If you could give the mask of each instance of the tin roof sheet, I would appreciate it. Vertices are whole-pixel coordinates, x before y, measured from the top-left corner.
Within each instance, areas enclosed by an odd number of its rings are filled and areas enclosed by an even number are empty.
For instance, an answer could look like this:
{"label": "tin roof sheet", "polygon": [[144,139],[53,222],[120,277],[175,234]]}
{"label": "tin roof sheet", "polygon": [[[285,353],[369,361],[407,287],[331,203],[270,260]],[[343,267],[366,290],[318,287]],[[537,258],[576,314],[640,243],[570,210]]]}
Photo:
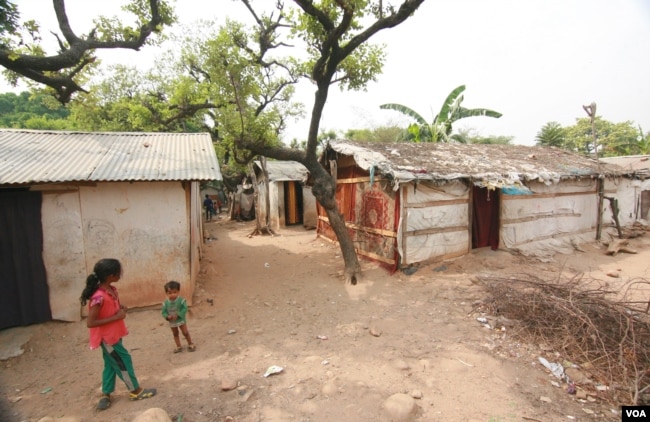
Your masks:
{"label": "tin roof sheet", "polygon": [[210,134],[206,133],[142,133],[43,131],[32,130],[0,129],[0,185],[19,185],[41,183],[88,182],[111,181],[198,181],[223,180]]}
{"label": "tin roof sheet", "polygon": [[[282,161],[266,160],[266,167],[270,181],[299,181],[303,182],[307,180],[309,175],[309,172],[303,164],[293,161]],[[260,161],[255,161],[256,168],[261,169],[262,165]]]}

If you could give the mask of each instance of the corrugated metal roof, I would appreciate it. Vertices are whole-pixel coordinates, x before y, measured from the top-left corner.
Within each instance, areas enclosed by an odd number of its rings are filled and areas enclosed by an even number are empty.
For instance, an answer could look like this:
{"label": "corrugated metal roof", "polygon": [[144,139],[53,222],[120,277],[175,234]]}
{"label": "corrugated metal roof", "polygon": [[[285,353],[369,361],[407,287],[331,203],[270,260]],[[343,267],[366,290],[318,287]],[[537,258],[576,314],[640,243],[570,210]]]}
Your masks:
{"label": "corrugated metal roof", "polygon": [[210,134],[205,133],[130,133],[45,131],[0,129],[0,185],[10,185],[44,183],[118,181],[198,181],[223,180]]}
{"label": "corrugated metal roof", "polygon": [[[270,181],[300,181],[305,182],[308,178],[309,172],[305,166],[298,162],[294,161],[280,161],[266,160],[266,166]],[[255,165],[261,170],[261,161],[255,161]]]}
{"label": "corrugated metal roof", "polygon": [[601,163],[594,159],[556,148],[534,147],[520,145],[425,143],[357,143],[342,140],[329,142],[330,147],[338,153],[353,156],[359,166],[369,171],[390,175],[398,184],[414,180],[445,180],[465,178],[471,179],[478,186],[497,187],[519,185],[525,180],[535,180],[549,184],[564,178],[593,177],[600,175],[621,175],[629,173],[622,168],[613,164]]}

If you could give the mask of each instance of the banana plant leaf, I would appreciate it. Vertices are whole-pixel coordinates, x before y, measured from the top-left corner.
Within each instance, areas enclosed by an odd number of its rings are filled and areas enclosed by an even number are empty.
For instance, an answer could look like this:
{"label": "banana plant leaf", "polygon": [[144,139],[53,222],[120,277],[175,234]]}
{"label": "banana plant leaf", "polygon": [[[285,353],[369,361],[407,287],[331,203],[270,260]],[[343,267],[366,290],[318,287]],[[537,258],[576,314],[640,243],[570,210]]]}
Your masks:
{"label": "banana plant leaf", "polygon": [[418,124],[424,126],[428,126],[429,124],[423,117],[413,110],[401,104],[390,103],[388,104],[379,105],[381,109],[388,109],[397,111],[410,117],[416,120]]}

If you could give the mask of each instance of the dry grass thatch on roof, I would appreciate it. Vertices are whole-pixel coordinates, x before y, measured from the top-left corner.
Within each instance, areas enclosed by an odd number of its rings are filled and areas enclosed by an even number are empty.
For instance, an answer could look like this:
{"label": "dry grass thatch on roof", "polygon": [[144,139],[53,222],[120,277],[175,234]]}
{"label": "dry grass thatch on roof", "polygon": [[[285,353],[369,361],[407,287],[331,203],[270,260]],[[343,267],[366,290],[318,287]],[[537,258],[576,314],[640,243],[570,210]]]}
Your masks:
{"label": "dry grass thatch on roof", "polygon": [[626,172],[619,166],[600,162],[597,160],[557,148],[537,147],[518,145],[427,143],[356,143],[349,141],[330,141],[330,148],[340,154],[353,156],[358,165],[367,170],[373,168],[402,182],[423,179],[435,180],[440,179],[447,180],[465,178],[477,182],[485,181],[484,185],[497,186],[517,184],[527,180],[535,180],[549,184],[566,178],[595,177],[602,175],[622,175]]}

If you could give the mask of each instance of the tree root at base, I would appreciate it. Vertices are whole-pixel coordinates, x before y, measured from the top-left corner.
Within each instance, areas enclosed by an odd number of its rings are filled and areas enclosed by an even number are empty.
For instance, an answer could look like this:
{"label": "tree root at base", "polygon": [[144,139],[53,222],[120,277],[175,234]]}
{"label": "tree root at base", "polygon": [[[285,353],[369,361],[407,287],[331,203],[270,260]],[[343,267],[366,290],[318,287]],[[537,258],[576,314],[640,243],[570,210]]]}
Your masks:
{"label": "tree root at base", "polygon": [[266,226],[264,227],[256,227],[252,232],[247,235],[248,238],[259,235],[266,235],[275,236],[276,234],[270,227]]}

